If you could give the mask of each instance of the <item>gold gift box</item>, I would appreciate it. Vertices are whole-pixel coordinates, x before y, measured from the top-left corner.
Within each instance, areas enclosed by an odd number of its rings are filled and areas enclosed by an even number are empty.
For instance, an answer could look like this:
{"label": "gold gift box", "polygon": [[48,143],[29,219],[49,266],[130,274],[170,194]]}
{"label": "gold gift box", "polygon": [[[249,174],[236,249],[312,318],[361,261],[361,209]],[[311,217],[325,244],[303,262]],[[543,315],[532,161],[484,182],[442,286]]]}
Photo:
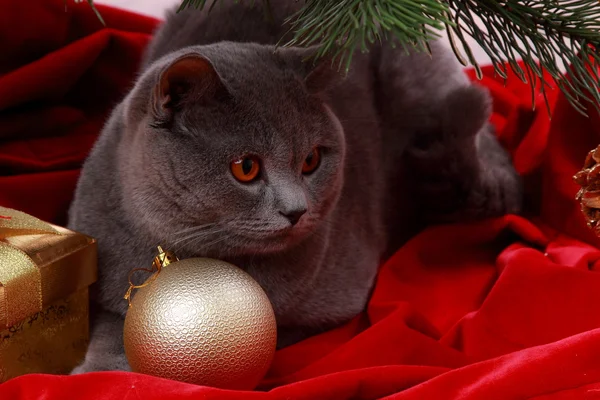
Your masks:
{"label": "gold gift box", "polygon": [[85,354],[89,338],[89,305],[88,288],[97,278],[97,255],[96,240],[64,228],[45,223],[23,213],[0,207],[0,382],[29,373],[67,374],[81,362]]}

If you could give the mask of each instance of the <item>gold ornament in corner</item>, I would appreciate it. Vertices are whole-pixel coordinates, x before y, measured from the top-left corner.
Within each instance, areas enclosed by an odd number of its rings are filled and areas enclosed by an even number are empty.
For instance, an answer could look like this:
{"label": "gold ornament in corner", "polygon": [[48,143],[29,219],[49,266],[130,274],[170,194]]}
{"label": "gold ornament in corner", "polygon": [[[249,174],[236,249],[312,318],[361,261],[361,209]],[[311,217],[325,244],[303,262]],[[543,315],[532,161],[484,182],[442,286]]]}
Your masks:
{"label": "gold ornament in corner", "polygon": [[600,146],[589,152],[585,160],[583,169],[573,176],[573,180],[582,187],[577,193],[576,198],[580,203],[582,212],[589,228],[593,230],[596,234],[600,236]]}

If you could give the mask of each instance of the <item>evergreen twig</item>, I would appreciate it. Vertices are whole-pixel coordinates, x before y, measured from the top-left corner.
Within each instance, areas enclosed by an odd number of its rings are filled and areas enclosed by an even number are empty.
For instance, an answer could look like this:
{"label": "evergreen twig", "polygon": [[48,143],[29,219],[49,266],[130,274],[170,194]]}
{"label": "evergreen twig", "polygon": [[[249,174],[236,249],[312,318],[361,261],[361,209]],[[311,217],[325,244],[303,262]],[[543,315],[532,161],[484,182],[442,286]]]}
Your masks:
{"label": "evergreen twig", "polygon": [[[348,69],[355,50],[367,51],[371,44],[385,40],[398,44],[406,50],[428,51],[427,41],[439,37],[440,30],[447,29],[453,51],[464,65],[472,64],[481,78],[481,71],[467,42],[467,36],[472,37],[490,58],[497,74],[506,79],[508,67],[523,81],[531,84],[533,106],[538,89],[547,101],[546,93],[549,84],[544,78],[543,70],[547,71],[570,102],[580,113],[587,115],[583,101],[589,101],[600,111],[600,79],[598,73],[600,58],[600,2],[596,0],[306,0],[299,12],[289,18],[293,39],[284,45],[319,46],[317,57],[328,55],[339,60],[339,66]],[[180,10],[190,7],[202,9],[209,3],[211,10],[220,0],[182,0]],[[571,67],[568,80],[561,71],[561,67]],[[517,62],[523,59],[523,67]],[[269,0],[263,0],[268,7]],[[92,4],[93,0],[85,0]]]}
{"label": "evergreen twig", "polygon": [[[544,79],[543,70],[547,71],[570,102],[580,113],[586,115],[586,109],[582,100],[591,102],[596,109],[600,110],[600,80],[598,74],[598,67],[600,59],[600,1],[592,0],[445,0],[451,10],[455,24],[447,29],[461,38],[468,34],[476,41],[490,58],[496,72],[502,77],[506,77],[507,65],[522,81],[530,84],[532,89],[532,97],[538,88],[547,102],[546,90],[549,84]],[[568,80],[564,75],[560,68],[570,67]],[[523,59],[523,68],[517,62],[518,58]],[[482,22],[477,25],[475,17]]]}

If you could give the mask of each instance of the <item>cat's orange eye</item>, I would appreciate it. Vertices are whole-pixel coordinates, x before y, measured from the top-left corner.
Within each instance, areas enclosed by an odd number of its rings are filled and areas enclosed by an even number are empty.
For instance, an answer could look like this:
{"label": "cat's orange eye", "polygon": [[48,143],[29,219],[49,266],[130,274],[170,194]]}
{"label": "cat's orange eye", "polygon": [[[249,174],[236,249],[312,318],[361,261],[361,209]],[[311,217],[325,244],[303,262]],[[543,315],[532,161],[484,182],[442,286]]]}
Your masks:
{"label": "cat's orange eye", "polygon": [[233,176],[239,181],[243,183],[248,183],[254,180],[258,177],[260,170],[260,161],[258,157],[254,156],[245,156],[241,158],[233,161],[230,166]]}
{"label": "cat's orange eye", "polygon": [[318,167],[320,163],[321,155],[319,147],[315,147],[312,151],[306,158],[303,163],[302,172],[304,174],[310,174],[315,171]]}

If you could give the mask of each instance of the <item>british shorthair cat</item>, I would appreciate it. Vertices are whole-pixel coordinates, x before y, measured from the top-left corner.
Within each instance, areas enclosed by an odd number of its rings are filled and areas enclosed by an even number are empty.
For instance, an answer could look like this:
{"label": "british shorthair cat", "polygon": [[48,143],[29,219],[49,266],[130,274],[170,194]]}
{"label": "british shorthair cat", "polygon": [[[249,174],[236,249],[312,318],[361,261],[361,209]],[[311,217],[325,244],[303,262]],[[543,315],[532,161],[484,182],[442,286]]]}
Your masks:
{"label": "british shorthair cat", "polygon": [[150,265],[158,244],[175,251],[181,258],[200,256],[224,259],[244,269],[263,287],[273,304],[278,326],[278,347],[286,346],[350,320],[365,308],[380,263],[423,225],[432,221],[457,221],[519,212],[521,200],[520,180],[488,124],[491,102],[485,90],[471,84],[449,50],[438,42],[431,43],[432,55],[416,52],[406,53],[388,43],[374,46],[368,54],[357,52],[345,77],[327,62],[312,63],[313,48],[276,48],[275,44],[287,31],[284,21],[299,5],[299,1],[270,1],[273,18],[267,22],[261,2],[235,4],[232,0],[221,0],[209,16],[204,10],[171,11],[150,44],[136,85],[114,110],[84,166],[70,213],[69,227],[99,239],[99,280],[94,288],[91,342],[85,360],[73,373],[104,370],[129,370],[121,339],[127,303],[124,299],[130,269]]}

